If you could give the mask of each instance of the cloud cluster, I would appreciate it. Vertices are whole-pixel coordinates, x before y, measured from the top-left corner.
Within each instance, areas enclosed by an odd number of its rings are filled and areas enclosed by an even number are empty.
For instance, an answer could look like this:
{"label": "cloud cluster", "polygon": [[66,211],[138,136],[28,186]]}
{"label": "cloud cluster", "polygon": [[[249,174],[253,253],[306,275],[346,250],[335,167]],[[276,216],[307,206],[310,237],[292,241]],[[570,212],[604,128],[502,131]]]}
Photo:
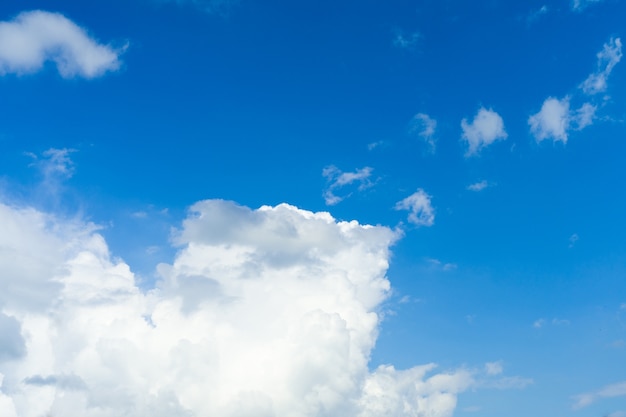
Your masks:
{"label": "cloud cluster", "polygon": [[598,3],[603,0],[572,0],[571,5],[572,10],[577,11],[581,11],[584,9],[588,6],[593,4]]}
{"label": "cloud cluster", "polygon": [[100,76],[107,72],[118,70],[121,64],[119,58],[122,51],[100,44],[88,35],[86,31],[67,18],[60,14],[37,10],[21,13],[11,21],[0,22],[0,74],[14,73],[19,75],[39,71],[47,61],[53,62],[62,77],[67,78],[77,77],[92,78]]}
{"label": "cloud cluster", "polygon": [[463,133],[461,138],[466,141],[469,146],[465,156],[470,156],[475,155],[483,148],[490,145],[496,141],[506,139],[508,136],[504,128],[504,123],[502,117],[492,109],[488,109],[481,107],[471,123],[468,123],[467,119],[462,120],[461,125]]}
{"label": "cloud cluster", "polygon": [[335,166],[331,165],[323,169],[322,174],[328,182],[328,186],[324,192],[324,197],[326,205],[335,205],[351,195],[340,196],[336,195],[336,191],[354,183],[358,184],[357,191],[362,191],[373,186],[373,184],[370,179],[373,169],[370,167],[365,167],[352,172],[343,172]]}
{"label": "cloud cluster", "polygon": [[[567,143],[569,133],[573,130],[578,131],[592,125],[595,119],[598,106],[591,101],[586,101],[578,108],[573,111],[570,104],[573,97],[567,96],[561,99],[549,97],[544,101],[539,112],[530,116],[528,122],[531,133],[538,142],[548,139]],[[613,69],[622,58],[622,46],[620,37],[609,41],[597,55],[598,60],[596,72],[590,74],[580,86],[586,100],[599,93],[606,91],[608,78]]]}
{"label": "cloud cluster", "polygon": [[334,220],[328,213],[312,213],[285,204],[253,210],[222,200],[197,202],[173,238],[180,249],[173,263],[158,265],[160,280],[152,291],[139,290],[129,266],[111,256],[105,242],[93,225],[58,219],[29,208],[22,209],[0,204],[0,222],[6,232],[0,235],[0,262],[2,266],[0,304],[0,417],[115,417],[123,415],[142,417],[187,417],[213,415],[228,417],[269,416],[317,417],[342,415],[347,417],[452,416],[458,394],[480,384],[478,380],[493,377],[494,372],[460,370],[436,373],[434,363],[401,371],[388,364],[369,372],[368,363],[380,325],[379,307],[391,291],[386,275],[391,245],[399,236],[388,228]]}

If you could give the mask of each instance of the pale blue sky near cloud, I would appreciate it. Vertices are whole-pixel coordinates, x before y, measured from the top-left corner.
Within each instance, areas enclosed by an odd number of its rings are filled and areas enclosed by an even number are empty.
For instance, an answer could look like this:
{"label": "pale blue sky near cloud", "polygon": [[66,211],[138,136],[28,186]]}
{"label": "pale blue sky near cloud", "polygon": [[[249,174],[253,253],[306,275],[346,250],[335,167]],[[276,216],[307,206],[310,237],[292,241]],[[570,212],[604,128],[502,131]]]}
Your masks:
{"label": "pale blue sky near cloud", "polygon": [[[441,416],[616,416],[626,413],[626,198],[621,185],[626,177],[626,74],[621,53],[626,5],[618,0],[483,1],[429,0],[287,2],[283,1],[115,0],[90,2],[25,0],[0,4],[0,262],[6,295],[0,295],[0,327],[10,335],[0,341],[0,417],[43,415],[91,415],[87,403],[98,404],[113,416],[133,409],[141,417],[161,408],[173,415]],[[137,375],[126,375],[128,400],[113,401],[105,368],[85,366],[90,354],[116,365],[137,363]],[[40,409],[27,410],[25,399],[46,394]],[[162,373],[140,378],[154,360],[162,361]],[[193,383],[212,395],[208,406],[195,397]],[[268,376],[254,355],[279,370]],[[99,325],[88,327],[73,318],[81,314]],[[136,333],[164,348],[160,351],[134,337]],[[199,380],[198,365],[212,378]],[[80,352],[72,362],[64,349]],[[109,311],[119,322],[101,319]],[[46,293],[57,304],[46,307]]]}

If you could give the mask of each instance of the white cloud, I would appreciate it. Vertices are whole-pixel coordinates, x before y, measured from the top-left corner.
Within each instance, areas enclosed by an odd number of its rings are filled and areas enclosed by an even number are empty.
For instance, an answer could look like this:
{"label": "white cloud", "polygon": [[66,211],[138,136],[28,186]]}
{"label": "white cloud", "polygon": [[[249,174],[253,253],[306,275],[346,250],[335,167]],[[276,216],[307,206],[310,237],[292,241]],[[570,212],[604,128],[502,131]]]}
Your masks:
{"label": "white cloud", "polygon": [[593,73],[582,83],[580,87],[585,94],[592,95],[606,91],[607,87],[607,80],[613,69],[620,61],[623,56],[621,38],[611,39],[608,43],[604,44],[603,48],[604,49],[597,54],[597,70]]}
{"label": "white cloud", "polygon": [[422,189],[418,189],[415,193],[396,203],[395,208],[397,210],[409,210],[408,221],[418,226],[431,226],[434,224],[435,216],[434,209],[431,203],[431,197]]}
{"label": "white cloud", "polygon": [[404,49],[411,49],[415,47],[419,40],[420,40],[421,36],[419,32],[415,32],[405,35],[400,32],[396,34],[393,40],[393,46]]}
{"label": "white cloud", "polygon": [[537,320],[533,323],[533,327],[536,328],[541,328],[545,325],[546,321],[546,320],[542,318]]}
{"label": "white cloud", "polygon": [[590,392],[577,395],[573,397],[575,402],[573,406],[574,409],[578,409],[586,407],[597,401],[602,399],[626,396],[626,381],[625,381],[609,385],[608,385],[594,392]]}
{"label": "white cloud", "polygon": [[581,11],[588,6],[593,4],[598,3],[603,0],[572,0],[571,5],[572,10],[577,11]]}
{"label": "white cloud", "polygon": [[0,22],[0,75],[9,73],[20,74],[32,73],[40,70],[48,60],[53,62],[62,77],[67,78],[78,77],[91,78],[100,76],[107,72],[119,69],[120,65],[119,56],[122,50],[116,50],[109,46],[100,44],[88,35],[86,31],[67,18],[60,14],[37,10],[22,13],[10,21]]}
{"label": "white cloud", "polygon": [[409,126],[409,133],[416,135],[430,146],[431,150],[434,151],[436,146],[436,142],[435,133],[437,125],[436,121],[426,114],[422,113],[417,113],[412,119]]}
{"label": "white cloud", "polygon": [[479,192],[483,190],[489,186],[489,183],[485,180],[484,180],[471,184],[465,188],[470,191]]}
{"label": "white cloud", "polygon": [[529,117],[528,122],[532,134],[538,142],[548,139],[555,141],[567,142],[569,131],[573,129],[580,130],[592,124],[594,119],[597,107],[589,103],[584,103],[580,108],[575,111],[570,110],[570,97],[566,97],[560,100],[553,97],[549,97],[544,102],[539,112]]}
{"label": "white cloud", "polygon": [[502,374],[503,370],[503,366],[501,361],[497,361],[499,362],[490,362],[485,364],[485,372],[489,375],[497,375]]}
{"label": "white cloud", "polygon": [[477,114],[470,125],[466,119],[462,120],[461,125],[463,132],[462,137],[468,144],[467,156],[475,155],[483,148],[493,143],[497,140],[504,140],[508,136],[504,128],[504,122],[500,115],[491,109],[480,108]]}
{"label": "white cloud", "polygon": [[576,244],[579,239],[579,235],[576,233],[575,233],[571,235],[569,239],[569,248],[573,248],[575,244]]}
{"label": "white cloud", "polygon": [[399,235],[388,228],[334,220],[328,213],[312,213],[285,204],[253,210],[225,201],[213,200],[196,203],[172,240],[181,247],[173,263],[159,265],[160,280],[155,289],[145,292],[139,289],[129,266],[112,258],[106,244],[93,225],[59,219],[28,208],[21,209],[0,204],[0,266],[0,312],[0,414],[4,417],[56,415],[71,417],[116,417],[121,415],[168,417],[215,415],[227,417],[268,416],[296,416],[397,417],[408,415],[451,417],[459,394],[470,388],[484,386],[475,381],[476,372],[463,369],[436,373],[434,363],[399,371],[387,364],[370,373],[368,363],[381,323],[379,309],[391,293],[387,273],[391,245]]}
{"label": "white cloud", "polygon": [[352,172],[343,172],[336,167],[331,165],[324,168],[322,174],[327,180],[330,183],[324,193],[325,201],[327,205],[336,205],[350,195],[342,196],[335,195],[337,190],[354,183],[358,183],[358,191],[362,191],[373,186],[373,184],[370,178],[372,174],[373,168],[369,167],[365,167]]}

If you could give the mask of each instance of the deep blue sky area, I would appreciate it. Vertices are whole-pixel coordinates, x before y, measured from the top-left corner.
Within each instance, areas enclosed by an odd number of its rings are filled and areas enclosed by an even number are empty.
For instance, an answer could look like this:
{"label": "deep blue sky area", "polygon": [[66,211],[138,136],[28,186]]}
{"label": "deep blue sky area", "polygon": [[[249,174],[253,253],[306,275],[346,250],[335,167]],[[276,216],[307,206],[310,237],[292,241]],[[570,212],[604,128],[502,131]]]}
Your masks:
{"label": "deep blue sky area", "polygon": [[[172,228],[179,228],[188,207],[201,199],[227,199],[252,208],[286,202],[306,210],[330,212],[337,219],[396,228],[403,236],[394,244],[388,276],[394,291],[383,307],[384,318],[369,368],[392,362],[398,369],[436,361],[442,370],[498,362],[517,380],[460,394],[454,415],[507,416],[626,416],[626,388],[610,396],[603,389],[626,379],[626,163],[626,80],[620,38],[625,36],[626,4],[619,0],[555,0],[515,2],[493,0],[289,1],[27,0],[0,3],[0,22],[10,22],[24,11],[41,10],[60,14],[85,30],[89,37],[117,52],[119,66],[92,77],[62,75],[51,57],[37,70],[10,70],[0,46],[0,189],[6,203],[30,206],[68,218],[80,216],[99,225],[113,255],[126,261],[147,289],[155,285],[157,264],[172,261],[179,247],[171,245]],[[38,167],[48,149],[66,150],[73,174],[50,179]],[[402,200],[422,192],[427,202],[401,207]],[[582,87],[593,76],[606,82],[595,90]],[[583,392],[592,396],[589,405],[576,402]],[[561,113],[545,110],[551,98]],[[583,110],[594,109],[585,120]]]}

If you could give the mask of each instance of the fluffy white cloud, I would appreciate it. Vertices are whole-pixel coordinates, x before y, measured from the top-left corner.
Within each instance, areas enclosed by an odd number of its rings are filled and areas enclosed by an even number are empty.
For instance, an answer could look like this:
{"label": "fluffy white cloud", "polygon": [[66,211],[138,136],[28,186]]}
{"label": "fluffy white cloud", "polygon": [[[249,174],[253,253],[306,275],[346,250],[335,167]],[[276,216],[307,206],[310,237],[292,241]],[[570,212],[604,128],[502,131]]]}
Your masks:
{"label": "fluffy white cloud", "polygon": [[573,112],[570,108],[570,97],[566,97],[560,100],[553,97],[549,97],[544,102],[539,112],[529,117],[528,122],[531,132],[537,141],[549,139],[566,143],[568,139],[568,134],[571,129],[580,130],[592,124],[594,119],[597,107],[589,103],[585,103],[578,109]]}
{"label": "fluffy white cloud", "polygon": [[409,210],[408,221],[418,226],[433,226],[435,218],[435,213],[431,203],[431,196],[426,193],[423,189],[418,189],[415,193],[396,203],[395,208],[397,210]]}
{"label": "fluffy white cloud", "polygon": [[431,150],[435,150],[436,143],[435,134],[437,123],[436,121],[426,114],[422,113],[417,113],[412,119],[409,126],[409,133],[416,135],[430,146]]}
{"label": "fluffy white cloud", "polygon": [[88,78],[98,77],[109,71],[116,71],[120,66],[119,56],[121,52],[107,45],[100,44],[88,35],[86,31],[67,18],[60,14],[37,10],[22,13],[10,21],[0,22],[0,74],[14,73],[19,74],[31,73],[40,70],[47,61],[53,61],[62,77],[69,78],[77,76]]}
{"label": "fluffy white cloud", "polygon": [[358,183],[358,191],[362,191],[373,186],[373,184],[370,178],[372,174],[373,168],[369,167],[365,167],[352,172],[343,172],[336,167],[331,165],[324,168],[322,174],[327,180],[329,184],[327,188],[324,192],[324,198],[327,205],[336,205],[351,194],[344,196],[339,196],[335,194],[336,190],[355,183]]}
{"label": "fluffy white cloud", "polygon": [[39,417],[45,415],[71,417],[184,417],[215,415],[226,417],[271,416],[310,417],[337,416],[355,417],[452,416],[458,394],[472,387],[484,386],[484,373],[464,369],[436,374],[434,364],[399,371],[387,364],[370,373],[367,364],[380,327],[379,307],[391,292],[386,274],[390,255],[389,247],[399,236],[389,228],[335,220],[327,213],[312,213],[285,204],[253,210],[226,201],[215,200],[196,203],[173,239],[180,249],[173,263],[159,265],[160,282],[150,291],[140,291],[127,264],[112,258],[105,242],[92,225],[61,220],[31,209],[21,209],[0,204],[0,265],[2,269],[0,300],[0,417]]}
{"label": "fluffy white cloud", "polygon": [[504,123],[502,117],[497,113],[491,109],[480,108],[477,114],[470,125],[466,119],[462,120],[461,125],[463,132],[462,137],[468,144],[467,156],[475,155],[483,148],[490,145],[497,140],[504,140],[508,136],[504,128]]}
{"label": "fluffy white cloud", "polygon": [[607,87],[607,80],[613,69],[620,61],[623,56],[621,38],[611,39],[611,40],[603,46],[603,50],[597,54],[597,70],[593,73],[582,83],[580,87],[585,94],[592,95],[606,91]]}
{"label": "fluffy white cloud", "polygon": [[575,402],[573,406],[574,409],[578,409],[586,407],[599,400],[606,398],[622,397],[622,396],[626,397],[626,381],[609,385],[608,385],[594,392],[580,394],[574,397]]}

